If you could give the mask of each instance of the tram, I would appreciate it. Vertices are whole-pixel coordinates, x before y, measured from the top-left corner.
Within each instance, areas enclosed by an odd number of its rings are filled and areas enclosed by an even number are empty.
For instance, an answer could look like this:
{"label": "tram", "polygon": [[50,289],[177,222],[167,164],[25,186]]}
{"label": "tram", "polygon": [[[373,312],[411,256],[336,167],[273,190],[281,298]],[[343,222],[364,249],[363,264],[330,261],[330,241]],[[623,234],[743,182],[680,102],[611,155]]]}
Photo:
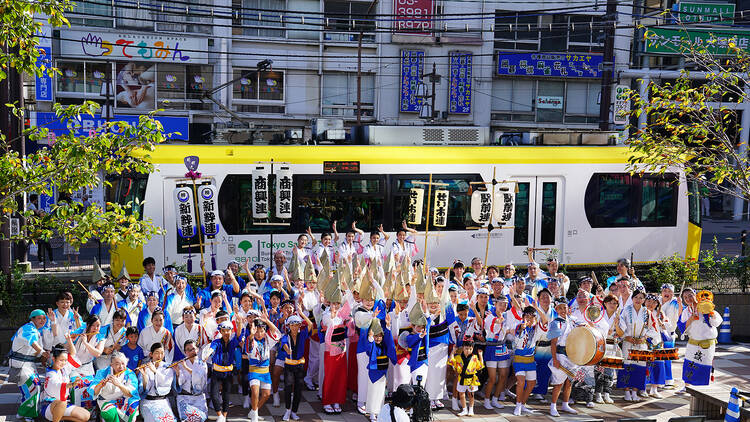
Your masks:
{"label": "tram", "polygon": [[[149,154],[156,170],[150,175],[116,177],[107,193],[108,201],[124,204],[132,201],[141,218],[146,218],[167,231],[165,235],[155,237],[142,247],[114,246],[111,250],[112,269],[125,263],[131,271],[140,271],[143,257],[153,256],[159,264],[183,264],[191,259],[193,269],[199,269],[198,238],[188,241],[178,236],[173,190],[185,180],[184,156],[198,156],[201,179],[217,186],[219,235],[205,246],[206,263],[212,255],[220,267],[230,260],[268,265],[275,250],[290,254],[298,235],[310,227],[316,236],[329,231],[336,220],[342,242],[353,221],[366,233],[382,225],[392,236],[407,215],[408,195],[415,182],[431,179],[450,193],[446,228],[430,228],[425,243],[425,214],[415,237],[421,255],[426,247],[428,266],[447,267],[458,257],[466,262],[475,256],[484,258],[489,234],[488,264],[527,264],[526,247],[556,250],[561,263],[572,265],[605,265],[633,254],[636,262],[651,262],[676,253],[692,259],[698,256],[701,235],[699,197],[680,173],[630,175],[626,170],[628,151],[627,147],[546,146],[542,147],[328,146],[208,146],[162,145]],[[494,170],[497,180],[517,181],[514,223],[512,227],[488,231],[471,221],[471,194],[479,182],[492,180]],[[261,161],[276,169],[287,168],[293,175],[291,219],[273,219],[274,193],[270,194],[271,219],[259,220],[252,218],[251,174]]]}

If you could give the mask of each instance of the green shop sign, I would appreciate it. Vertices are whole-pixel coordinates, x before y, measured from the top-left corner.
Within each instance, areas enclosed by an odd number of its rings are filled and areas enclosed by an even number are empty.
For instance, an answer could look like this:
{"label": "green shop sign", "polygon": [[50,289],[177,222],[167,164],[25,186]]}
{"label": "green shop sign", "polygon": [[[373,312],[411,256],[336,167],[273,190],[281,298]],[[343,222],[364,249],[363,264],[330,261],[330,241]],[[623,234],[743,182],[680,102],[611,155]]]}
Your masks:
{"label": "green shop sign", "polygon": [[678,15],[677,18],[682,23],[696,23],[700,22],[713,23],[734,23],[735,4],[717,3],[691,2],[680,2],[677,6]]}
{"label": "green shop sign", "polygon": [[700,49],[705,48],[708,53],[715,55],[729,55],[728,47],[731,41],[742,50],[750,51],[750,32],[726,31],[703,29],[695,29],[688,31],[682,29],[648,28],[644,45],[644,52],[658,54],[683,54],[691,48]]}

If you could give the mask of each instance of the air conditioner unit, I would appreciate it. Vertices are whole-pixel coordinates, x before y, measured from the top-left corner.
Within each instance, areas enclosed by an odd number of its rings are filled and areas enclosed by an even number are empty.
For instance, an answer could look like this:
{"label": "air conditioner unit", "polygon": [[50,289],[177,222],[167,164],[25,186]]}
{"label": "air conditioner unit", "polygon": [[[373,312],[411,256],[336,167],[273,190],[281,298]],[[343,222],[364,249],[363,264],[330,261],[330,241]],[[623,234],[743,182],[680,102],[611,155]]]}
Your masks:
{"label": "air conditioner unit", "polygon": [[365,126],[365,138],[369,145],[441,145],[445,146],[454,145],[489,145],[489,127],[457,126]]}

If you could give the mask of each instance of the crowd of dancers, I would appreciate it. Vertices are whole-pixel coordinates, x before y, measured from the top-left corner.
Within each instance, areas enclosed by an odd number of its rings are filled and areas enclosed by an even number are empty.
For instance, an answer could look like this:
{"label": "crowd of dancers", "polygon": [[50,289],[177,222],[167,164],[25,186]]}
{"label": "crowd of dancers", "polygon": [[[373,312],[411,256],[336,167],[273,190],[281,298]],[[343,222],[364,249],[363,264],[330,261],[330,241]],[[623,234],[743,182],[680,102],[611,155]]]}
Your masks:
{"label": "crowd of dancers", "polygon": [[[461,416],[474,416],[475,399],[488,409],[512,408],[514,415],[538,413],[526,405],[532,400],[549,404],[549,414],[578,413],[571,404],[613,403],[612,388],[624,389],[624,401],[661,397],[660,389],[709,384],[720,316],[712,308],[710,293],[684,289],[677,296],[673,284],[662,285],[659,293],[647,293],[626,258],[618,262],[616,275],[599,284],[595,277],[571,281],[559,271],[557,259],[548,257],[544,272],[529,248],[527,274],[516,274],[515,265],[487,266],[477,257],[467,266],[457,259],[445,272],[423,266],[412,230],[404,223],[392,242],[382,228],[366,236],[354,223],[341,242],[338,232],[300,235],[287,264],[287,255],[277,251],[269,268],[231,261],[224,269],[206,273],[205,287],[195,289],[169,264],[158,275],[154,258],[143,260],[143,276],[135,283],[124,266],[117,277],[108,277],[97,265],[88,292],[85,316],[80,313],[69,290],[58,293],[54,308],[34,310],[12,339],[11,376],[22,388],[26,406],[36,384],[41,391],[37,411],[47,420],[87,421],[95,412],[106,422],[132,421],[140,414],[145,422],[206,421],[211,406],[221,422],[226,420],[233,385],[239,385],[251,422],[262,420],[258,413],[269,399],[275,407],[285,405],[283,420],[297,420],[303,389],[318,391],[325,413],[341,413],[350,391],[358,411],[373,421],[409,421],[407,410],[414,404],[414,385],[419,384],[429,397],[429,406],[434,412],[448,405]],[[677,355],[654,355],[654,350],[673,351],[677,335],[688,337],[680,383],[676,384],[670,361]],[[576,337],[577,327],[587,327],[595,346]],[[605,358],[597,353],[597,338],[606,342]],[[589,353],[599,359],[573,363]]]}

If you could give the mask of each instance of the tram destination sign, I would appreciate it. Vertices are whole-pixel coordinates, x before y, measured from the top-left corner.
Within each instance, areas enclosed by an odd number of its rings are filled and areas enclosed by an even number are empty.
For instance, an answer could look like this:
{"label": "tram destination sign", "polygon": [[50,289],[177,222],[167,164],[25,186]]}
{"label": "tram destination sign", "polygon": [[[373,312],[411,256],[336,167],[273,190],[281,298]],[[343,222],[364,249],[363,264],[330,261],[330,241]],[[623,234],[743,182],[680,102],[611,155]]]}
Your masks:
{"label": "tram destination sign", "polygon": [[360,161],[324,161],[324,173],[341,173],[360,174]]}

